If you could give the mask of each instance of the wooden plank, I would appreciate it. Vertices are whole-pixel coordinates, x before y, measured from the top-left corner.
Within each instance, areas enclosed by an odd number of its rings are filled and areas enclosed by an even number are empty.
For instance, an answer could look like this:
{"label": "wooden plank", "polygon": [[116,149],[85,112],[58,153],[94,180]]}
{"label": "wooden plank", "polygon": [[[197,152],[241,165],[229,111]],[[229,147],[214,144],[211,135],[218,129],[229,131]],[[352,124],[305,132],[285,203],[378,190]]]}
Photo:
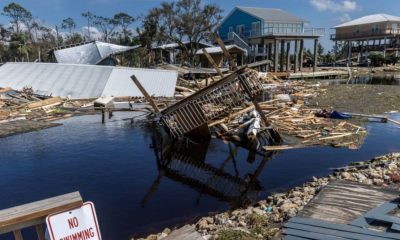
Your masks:
{"label": "wooden plank", "polygon": [[220,76],[222,77],[224,76],[219,67],[215,62],[211,56],[204,47],[202,50],[204,54],[208,60]]}
{"label": "wooden plank", "polygon": [[162,239],[164,240],[203,240],[203,237],[197,232],[193,226],[189,225],[185,225],[185,226],[172,232],[166,237]]}
{"label": "wooden plank", "polygon": [[294,229],[285,229],[284,232],[285,235],[300,237],[307,238],[305,239],[322,240],[344,240],[344,238],[329,236],[322,234],[315,233],[311,233],[307,231],[303,231]]}
{"label": "wooden plank", "polygon": [[27,104],[27,106],[29,109],[33,109],[42,107],[50,105],[58,105],[62,103],[62,99],[59,97],[53,97],[41,101],[37,101]]}
{"label": "wooden plank", "polygon": [[45,240],[45,234],[41,224],[36,224],[38,225],[35,225],[36,234],[37,234],[39,240]]}
{"label": "wooden plank", "polygon": [[0,233],[4,233],[9,232],[15,230],[14,227],[18,225],[19,229],[26,227],[36,225],[44,221],[44,218],[50,214],[65,211],[82,206],[83,202],[79,192],[75,192],[39,201],[18,206],[6,209],[0,211]]}
{"label": "wooden plank", "polygon": [[279,145],[275,146],[265,146],[262,148],[266,151],[270,151],[285,150],[292,149],[305,148],[310,146],[308,145]]}
{"label": "wooden plank", "polygon": [[147,92],[145,89],[136,77],[135,75],[132,75],[131,78],[136,85],[139,89],[146,99],[150,104],[156,113],[159,113],[160,111],[156,104],[149,94]]}
{"label": "wooden plank", "polygon": [[[339,230],[307,225],[296,223],[289,223],[284,226],[288,229],[290,229],[297,230],[312,233],[322,234],[327,236],[338,237],[346,239],[363,240],[387,240],[392,238],[387,238],[375,236],[369,236],[361,233],[357,233],[344,231]],[[358,228],[362,231],[364,229]]]}
{"label": "wooden plank", "polygon": [[394,123],[398,125],[400,125],[400,122],[389,118],[387,118],[387,121]]}
{"label": "wooden plank", "polygon": [[16,230],[13,232],[14,238],[16,240],[23,240],[23,238],[21,230]]}
{"label": "wooden plank", "polygon": [[367,229],[343,224],[337,224],[319,220],[303,218],[296,217],[296,218],[291,218],[288,224],[285,224],[285,227],[298,229],[299,228],[304,228],[298,225],[303,225],[305,230],[307,226],[309,226],[321,228],[333,230],[338,230],[342,232],[345,232],[357,234],[361,234],[376,237],[392,239],[400,239],[400,234],[392,233],[380,232]]}
{"label": "wooden plank", "polygon": [[346,224],[385,202],[398,198],[398,191],[383,189],[380,187],[358,183],[345,181],[332,181],[317,194],[313,200],[311,200],[299,214],[299,217],[323,220],[335,223],[339,223]]}

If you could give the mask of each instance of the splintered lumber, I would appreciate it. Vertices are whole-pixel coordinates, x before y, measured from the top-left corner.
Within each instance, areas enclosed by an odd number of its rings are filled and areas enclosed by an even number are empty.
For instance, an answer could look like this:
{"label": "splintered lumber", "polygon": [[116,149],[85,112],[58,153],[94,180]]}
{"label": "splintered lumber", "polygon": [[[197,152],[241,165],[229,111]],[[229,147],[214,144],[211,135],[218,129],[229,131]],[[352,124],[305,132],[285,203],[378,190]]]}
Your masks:
{"label": "splintered lumber", "polygon": [[141,84],[138,79],[137,79],[135,75],[132,75],[131,78],[141,92],[144,96],[146,99],[150,104],[156,113],[159,113],[160,111],[157,105],[145,89]]}
{"label": "splintered lumber", "polygon": [[265,146],[263,147],[265,151],[275,151],[282,150],[295,149],[309,147],[309,145],[280,145],[278,146]]}
{"label": "splintered lumber", "polygon": [[364,114],[354,113],[347,113],[347,112],[344,114],[349,114],[353,116],[363,117],[370,118],[374,118],[379,119],[383,121],[387,121],[389,119],[385,116],[373,115]]}
{"label": "splintered lumber", "polygon": [[221,48],[226,59],[228,59],[230,66],[234,71],[237,70],[237,67],[234,62],[232,57],[231,56],[224,43],[217,33],[214,33],[214,38],[218,44]]}
{"label": "splintered lumber", "polygon": [[332,136],[321,138],[318,139],[321,141],[326,140],[330,140],[335,139],[342,138],[344,137],[353,135],[353,133],[347,133],[345,134],[344,134]]}
{"label": "splintered lumber", "polygon": [[62,99],[59,97],[53,97],[43,100],[37,101],[30,103],[27,104],[27,107],[30,109],[34,109],[51,105],[53,106],[58,105],[62,103]]}
{"label": "splintered lumber", "polygon": [[400,125],[400,122],[389,118],[387,118],[387,121],[394,123],[398,125]]}
{"label": "splintered lumber", "polygon": [[223,73],[222,72],[211,56],[204,47],[202,50],[204,54],[208,60],[215,69],[220,76],[223,77]]}
{"label": "splintered lumber", "polygon": [[177,86],[175,87],[177,91],[186,91],[191,93],[195,93],[197,91],[192,90],[192,89],[181,86]]}
{"label": "splintered lumber", "polygon": [[227,117],[211,122],[211,123],[207,126],[212,127],[221,123],[225,123],[226,122],[230,119],[235,118],[252,110],[256,107],[254,106],[250,106],[246,108],[232,114]]}

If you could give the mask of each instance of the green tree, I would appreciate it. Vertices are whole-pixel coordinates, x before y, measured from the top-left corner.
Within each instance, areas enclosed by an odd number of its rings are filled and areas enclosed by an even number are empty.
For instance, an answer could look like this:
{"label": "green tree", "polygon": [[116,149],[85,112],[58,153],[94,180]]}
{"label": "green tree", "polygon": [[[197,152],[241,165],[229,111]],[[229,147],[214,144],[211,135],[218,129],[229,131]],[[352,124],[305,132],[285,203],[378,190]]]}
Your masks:
{"label": "green tree", "polygon": [[94,17],[94,16],[90,11],[82,13],[82,17],[84,17],[86,19],[87,23],[87,30],[89,42],[91,40],[90,29],[91,28]]}
{"label": "green tree", "polygon": [[[179,0],[176,2],[167,3],[167,2],[162,3],[161,7],[152,9],[144,19],[143,24],[143,30],[140,35],[147,34],[152,35],[157,42],[177,42],[183,50],[184,55],[186,55],[191,63],[194,64],[194,56],[199,48],[199,43],[204,40],[207,40],[209,35],[218,24],[222,18],[222,9],[214,4],[205,4],[200,1],[202,0]],[[189,41],[189,48],[184,43],[185,41]],[[145,39],[142,35],[140,39]],[[148,31],[156,31],[154,32],[146,32]]]}
{"label": "green tree", "polygon": [[101,31],[103,36],[103,40],[107,42],[109,41],[109,37],[113,35],[115,29],[118,24],[118,23],[114,18],[112,19],[105,17],[100,16],[96,16],[95,15],[93,24]]}
{"label": "green tree", "polygon": [[32,20],[32,16],[31,12],[30,12],[20,5],[16,3],[11,3],[7,5],[3,8],[2,16],[3,15],[9,17],[14,28],[17,33],[20,33],[21,31],[22,24],[26,24],[30,22]]}
{"label": "green tree", "polygon": [[124,37],[124,41],[125,43],[129,41],[129,37],[131,34],[131,33],[128,28],[136,19],[128,14],[121,12],[116,14],[115,14],[112,20],[117,26],[121,27],[122,33]]}
{"label": "green tree", "polygon": [[63,19],[62,21],[61,28],[69,31],[70,34],[72,34],[72,31],[76,28],[76,24],[74,20],[73,19],[69,17],[70,18]]}

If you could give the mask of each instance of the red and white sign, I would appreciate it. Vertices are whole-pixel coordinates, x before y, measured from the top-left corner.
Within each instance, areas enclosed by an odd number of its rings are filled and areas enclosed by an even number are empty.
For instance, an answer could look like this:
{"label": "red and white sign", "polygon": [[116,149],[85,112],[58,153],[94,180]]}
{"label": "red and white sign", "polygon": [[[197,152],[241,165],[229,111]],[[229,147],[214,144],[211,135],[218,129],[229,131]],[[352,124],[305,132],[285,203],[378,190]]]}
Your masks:
{"label": "red and white sign", "polygon": [[46,222],[49,233],[51,240],[101,240],[101,236],[94,205],[92,202],[85,202],[82,207],[65,212],[50,215],[46,218]]}

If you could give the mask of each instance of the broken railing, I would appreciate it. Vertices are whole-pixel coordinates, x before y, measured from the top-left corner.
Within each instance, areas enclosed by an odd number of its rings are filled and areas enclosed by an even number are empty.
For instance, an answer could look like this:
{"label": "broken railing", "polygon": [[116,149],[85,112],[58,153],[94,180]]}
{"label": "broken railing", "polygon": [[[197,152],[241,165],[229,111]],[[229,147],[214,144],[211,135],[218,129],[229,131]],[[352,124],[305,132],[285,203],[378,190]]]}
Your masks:
{"label": "broken railing", "polygon": [[[246,68],[242,68],[216,82],[173,105],[161,111],[161,121],[172,137],[177,138],[185,136],[198,136],[209,137],[210,133],[208,127],[208,123],[234,112],[239,108],[244,107],[246,103],[252,102],[260,115],[266,128],[270,125],[261,110],[256,99],[263,91],[262,85],[257,72]],[[274,143],[281,142],[280,135],[271,127],[267,129],[270,136],[270,144]]]}
{"label": "broken railing", "polygon": [[45,233],[42,226],[45,222],[46,217],[51,214],[66,211],[82,206],[83,202],[79,192],[74,192],[72,193],[66,194],[59,196],[35,202],[6,209],[0,211],[0,235],[12,232],[15,240],[23,240],[22,231],[20,230],[27,228],[34,227],[37,235],[37,239],[41,240],[45,240]]}

